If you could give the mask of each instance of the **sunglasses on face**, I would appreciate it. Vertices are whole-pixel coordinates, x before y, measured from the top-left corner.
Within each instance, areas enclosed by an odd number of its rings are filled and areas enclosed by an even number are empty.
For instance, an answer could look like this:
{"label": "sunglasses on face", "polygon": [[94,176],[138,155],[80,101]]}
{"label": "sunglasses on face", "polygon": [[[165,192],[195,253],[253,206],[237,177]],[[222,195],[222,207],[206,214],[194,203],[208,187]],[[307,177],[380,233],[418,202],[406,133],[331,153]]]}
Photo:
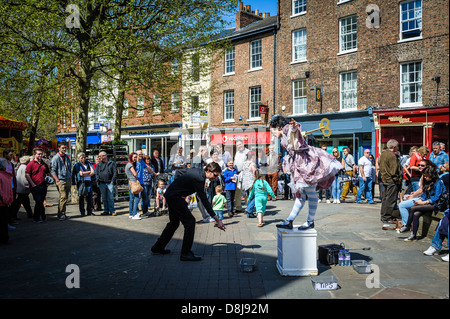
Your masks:
{"label": "sunglasses on face", "polygon": [[420,164],[418,164],[418,167],[426,167],[426,165]]}

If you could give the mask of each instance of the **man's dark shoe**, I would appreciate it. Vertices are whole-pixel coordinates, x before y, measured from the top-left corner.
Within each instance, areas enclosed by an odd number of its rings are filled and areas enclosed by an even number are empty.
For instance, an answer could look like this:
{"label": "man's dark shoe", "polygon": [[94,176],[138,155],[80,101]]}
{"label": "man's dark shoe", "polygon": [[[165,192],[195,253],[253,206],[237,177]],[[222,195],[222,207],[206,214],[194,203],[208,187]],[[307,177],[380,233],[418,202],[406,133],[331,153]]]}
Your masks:
{"label": "man's dark shoe", "polygon": [[155,255],[163,255],[168,254],[172,251],[165,249],[155,249],[153,246],[151,249],[152,254]]}
{"label": "man's dark shoe", "polygon": [[182,261],[201,261],[202,259],[201,257],[197,256],[194,255],[192,251],[186,254],[181,254],[180,259]]}

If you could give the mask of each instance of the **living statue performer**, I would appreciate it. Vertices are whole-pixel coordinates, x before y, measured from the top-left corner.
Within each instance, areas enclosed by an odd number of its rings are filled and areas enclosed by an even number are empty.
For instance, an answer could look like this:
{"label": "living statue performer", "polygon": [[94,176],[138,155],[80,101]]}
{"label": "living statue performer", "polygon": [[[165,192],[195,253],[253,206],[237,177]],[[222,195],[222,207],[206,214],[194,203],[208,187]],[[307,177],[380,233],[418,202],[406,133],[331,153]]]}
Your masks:
{"label": "living statue performer", "polygon": [[301,132],[301,125],[292,119],[289,123],[283,116],[277,114],[272,117],[270,123],[271,133],[276,137],[281,139],[281,145],[285,148],[289,155],[288,163],[284,164],[291,177],[290,187],[294,196],[294,206],[290,214],[285,221],[275,226],[279,228],[293,229],[293,222],[308,200],[309,211],[307,221],[297,229],[304,230],[314,228],[314,219],[318,204],[317,189],[326,189],[330,187],[335,178],[335,174],[344,167],[331,155],[322,149],[307,144]]}

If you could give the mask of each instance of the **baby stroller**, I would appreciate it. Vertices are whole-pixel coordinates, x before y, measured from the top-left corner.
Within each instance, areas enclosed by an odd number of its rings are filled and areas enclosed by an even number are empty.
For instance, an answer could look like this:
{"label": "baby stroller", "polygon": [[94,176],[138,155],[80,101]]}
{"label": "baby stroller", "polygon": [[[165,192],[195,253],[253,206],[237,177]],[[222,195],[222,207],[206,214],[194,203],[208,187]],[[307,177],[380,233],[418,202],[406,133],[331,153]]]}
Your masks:
{"label": "baby stroller", "polygon": [[161,182],[164,182],[165,188],[167,188],[173,179],[173,177],[171,181],[171,176],[172,176],[171,172],[167,172],[157,175],[154,181],[153,190],[154,195],[155,193],[155,199],[154,208],[155,216],[160,216],[164,213],[167,213],[167,203],[164,203],[163,199],[162,198],[158,198],[158,188]]}

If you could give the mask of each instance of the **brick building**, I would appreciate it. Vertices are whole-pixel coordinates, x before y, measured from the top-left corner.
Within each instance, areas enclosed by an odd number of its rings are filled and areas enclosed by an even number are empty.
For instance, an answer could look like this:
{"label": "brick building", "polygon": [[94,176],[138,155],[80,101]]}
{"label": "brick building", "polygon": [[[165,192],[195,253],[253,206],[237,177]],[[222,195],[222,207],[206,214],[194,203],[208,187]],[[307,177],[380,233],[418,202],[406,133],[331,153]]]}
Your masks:
{"label": "brick building", "polygon": [[[273,113],[274,105],[274,57],[277,17],[256,9],[252,10],[251,6],[240,2],[240,6],[236,16],[236,28],[227,36],[232,45],[223,52],[223,56],[215,66],[211,75],[213,90],[211,96],[210,133],[211,145],[222,143],[232,147],[237,139],[243,140],[247,147],[255,149],[257,145],[262,146],[270,143],[270,133],[267,127],[267,122]],[[260,106],[265,106],[268,114],[260,114]]]}
{"label": "brick building", "polygon": [[[361,156],[363,148],[370,148],[374,154],[391,138],[397,138],[402,145],[401,150],[404,154],[411,145],[430,145],[433,139],[439,139],[448,144],[448,130],[445,136],[441,126],[448,126],[448,39],[448,11],[449,1],[425,1],[415,0],[399,1],[327,0],[317,1],[295,0],[278,0],[280,26],[277,34],[276,93],[276,112],[294,118],[300,122],[304,131],[316,128],[323,117],[329,118],[332,135],[328,138],[322,138],[320,131],[314,133],[318,142],[337,147],[350,146],[357,157]],[[386,109],[390,109],[390,116],[396,115],[394,110],[417,112],[437,106],[443,123],[403,122],[400,126],[394,120],[392,125],[378,122],[376,114]],[[316,87],[322,89],[322,102],[315,100]],[[434,126],[439,134],[433,134],[429,126]],[[436,77],[440,77],[439,90],[437,90]],[[382,127],[397,126],[387,129]]]}

